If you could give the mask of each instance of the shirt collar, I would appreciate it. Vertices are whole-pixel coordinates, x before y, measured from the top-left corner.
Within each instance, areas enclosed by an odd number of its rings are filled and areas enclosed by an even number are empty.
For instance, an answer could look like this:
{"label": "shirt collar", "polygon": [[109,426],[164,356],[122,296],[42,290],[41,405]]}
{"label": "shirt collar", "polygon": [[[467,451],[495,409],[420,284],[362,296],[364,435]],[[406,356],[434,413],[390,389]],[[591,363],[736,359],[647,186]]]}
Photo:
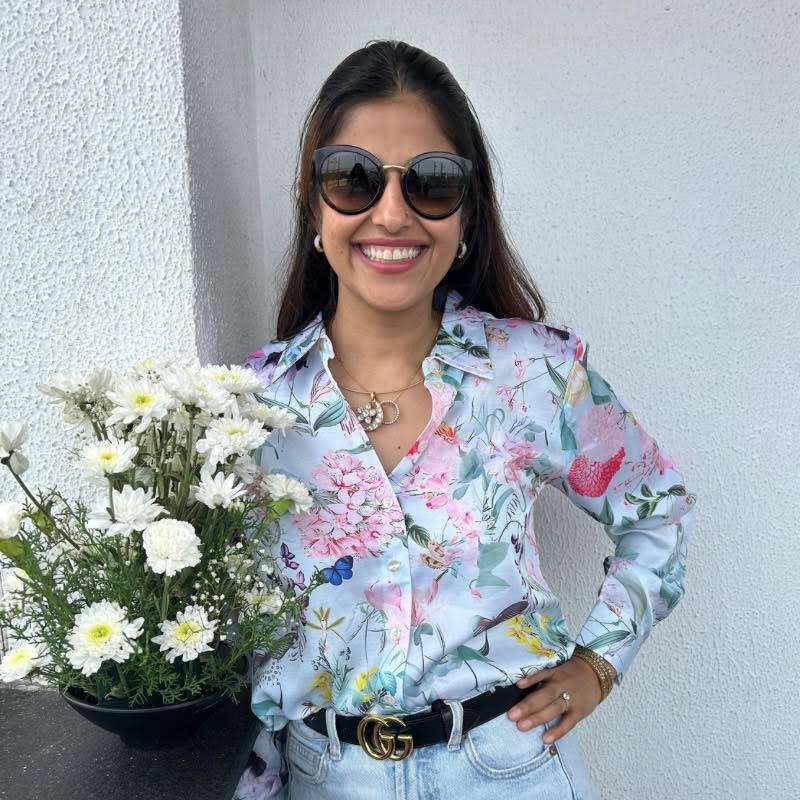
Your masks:
{"label": "shirt collar", "polygon": [[[486,338],[484,320],[481,312],[469,306],[460,310],[456,308],[463,296],[452,288],[448,293],[437,339],[432,352],[432,356],[463,371],[489,380],[494,376]],[[332,345],[326,333],[321,311],[309,324],[288,341],[273,371],[272,381],[279,379],[286,371],[310,351],[318,343],[324,352],[333,355]]]}

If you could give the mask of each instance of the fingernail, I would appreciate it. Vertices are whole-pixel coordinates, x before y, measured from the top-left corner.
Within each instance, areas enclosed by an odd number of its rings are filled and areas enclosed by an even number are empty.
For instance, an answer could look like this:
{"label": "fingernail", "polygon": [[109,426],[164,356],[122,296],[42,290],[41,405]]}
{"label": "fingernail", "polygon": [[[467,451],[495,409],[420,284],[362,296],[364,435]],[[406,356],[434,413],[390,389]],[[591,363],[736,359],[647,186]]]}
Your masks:
{"label": "fingernail", "polygon": [[514,720],[518,719],[520,715],[519,711],[515,709],[509,712],[509,718],[513,720]]}
{"label": "fingernail", "polygon": [[553,740],[553,737],[549,735],[545,735],[543,738],[543,742],[546,744],[550,744]]}

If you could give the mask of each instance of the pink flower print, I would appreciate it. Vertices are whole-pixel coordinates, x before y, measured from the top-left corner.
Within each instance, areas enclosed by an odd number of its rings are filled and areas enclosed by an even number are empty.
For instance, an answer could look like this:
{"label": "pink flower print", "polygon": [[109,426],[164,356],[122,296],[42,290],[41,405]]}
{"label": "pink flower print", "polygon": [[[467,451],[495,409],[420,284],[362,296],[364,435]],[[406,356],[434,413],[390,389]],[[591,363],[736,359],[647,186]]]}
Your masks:
{"label": "pink flower print", "polygon": [[449,519],[459,533],[465,536],[470,537],[474,535],[479,535],[477,515],[464,502],[454,499],[450,499],[447,505],[446,511]]}
{"label": "pink flower print", "polygon": [[583,454],[574,460],[568,472],[568,482],[576,493],[588,497],[600,497],[605,493],[613,477],[618,471],[625,454],[625,450],[622,446],[615,455],[605,462],[593,461]]}
{"label": "pink flower print", "polygon": [[662,475],[666,469],[672,469],[676,466],[674,460],[667,454],[659,450],[658,446],[654,439],[648,435],[641,425],[634,421],[634,425],[641,444],[641,454],[639,460],[632,465],[632,472],[644,479],[657,469]]}
{"label": "pink flower print", "polygon": [[402,590],[400,586],[395,583],[390,579],[380,579],[369,585],[365,590],[365,596],[370,605],[379,610],[386,611],[393,609],[400,611],[402,610]]}
{"label": "pink flower print", "polygon": [[505,403],[510,411],[514,411],[514,397],[516,390],[509,386],[505,385],[499,385],[496,390],[496,395],[502,398],[503,402]]}
{"label": "pink flower print", "polygon": [[341,431],[347,435],[353,435],[351,434],[361,426],[355,413],[351,407],[347,404],[345,417],[339,423]]}
{"label": "pink flower print", "polygon": [[606,581],[602,586],[599,594],[599,598],[615,615],[619,616],[629,603],[629,599],[626,592],[615,582]]}
{"label": "pink flower print", "polygon": [[427,587],[412,595],[412,613],[411,624],[415,627],[421,624],[435,615],[436,611],[433,604],[438,592],[438,581],[433,579]]}
{"label": "pink flower print", "polygon": [[358,484],[361,480],[355,470],[361,463],[351,455],[341,450],[324,456],[321,464],[312,469],[311,474],[321,489],[331,491],[337,491],[341,488],[347,488]]}
{"label": "pink flower print", "polygon": [[525,553],[523,560],[524,567],[526,575],[532,580],[544,588],[549,589],[548,584],[541,570],[539,559],[526,554]]}
{"label": "pink flower print", "polygon": [[519,381],[524,380],[526,373],[528,365],[525,360],[519,358],[515,352],[514,357],[514,372],[515,376]]}
{"label": "pink flower print", "polygon": [[350,494],[347,489],[340,489],[337,493],[340,503],[331,503],[327,509],[341,519],[342,514],[350,524],[355,525],[362,521],[364,514],[361,509],[366,499],[367,495],[361,488]]}
{"label": "pink flower print", "polygon": [[377,468],[373,466],[366,466],[359,471],[359,485],[367,491],[380,496],[386,489],[384,479]]}
{"label": "pink flower print", "polygon": [[492,457],[487,470],[498,479],[502,476],[507,482],[517,482],[521,471],[531,466],[538,453],[538,449],[532,442],[512,436],[503,431],[497,431],[493,436],[491,441],[492,449]]}
{"label": "pink flower print", "polygon": [[456,478],[461,458],[458,445],[438,436],[433,436],[429,442],[422,467],[425,473],[442,475],[444,480],[448,483]]}
{"label": "pink flower print", "polygon": [[386,627],[390,638],[397,644],[409,630],[409,620],[403,605],[403,598],[402,589],[390,579],[381,579],[373,583],[365,589],[365,596],[369,604],[386,615]]}
{"label": "pink flower print", "polygon": [[313,405],[319,401],[324,395],[332,391],[333,385],[325,370],[320,370],[315,376],[312,385],[310,397],[310,404]]}
{"label": "pink flower print", "polygon": [[624,413],[610,403],[606,403],[599,405],[593,405],[581,418],[575,435],[580,452],[592,461],[604,462],[613,457],[624,444]]}
{"label": "pink flower print", "polygon": [[470,589],[470,593],[475,600],[479,602],[481,602],[483,598],[481,593],[478,589],[474,588]]}

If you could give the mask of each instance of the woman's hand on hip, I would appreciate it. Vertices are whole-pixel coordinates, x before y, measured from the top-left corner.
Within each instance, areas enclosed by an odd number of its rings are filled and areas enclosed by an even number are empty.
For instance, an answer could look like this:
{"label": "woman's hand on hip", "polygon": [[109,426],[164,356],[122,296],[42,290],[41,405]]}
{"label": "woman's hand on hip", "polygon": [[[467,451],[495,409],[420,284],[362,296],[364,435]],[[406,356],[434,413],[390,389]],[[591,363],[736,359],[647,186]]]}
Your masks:
{"label": "woman's hand on hip", "polygon": [[544,734],[543,741],[548,744],[557,740],[565,735],[596,708],[601,698],[601,690],[598,676],[589,664],[582,660],[574,657],[558,666],[543,670],[520,679],[516,684],[519,688],[527,688],[537,683],[541,684],[507,712],[510,719],[516,722],[518,728],[523,731],[530,730],[562,716],[560,722]]}

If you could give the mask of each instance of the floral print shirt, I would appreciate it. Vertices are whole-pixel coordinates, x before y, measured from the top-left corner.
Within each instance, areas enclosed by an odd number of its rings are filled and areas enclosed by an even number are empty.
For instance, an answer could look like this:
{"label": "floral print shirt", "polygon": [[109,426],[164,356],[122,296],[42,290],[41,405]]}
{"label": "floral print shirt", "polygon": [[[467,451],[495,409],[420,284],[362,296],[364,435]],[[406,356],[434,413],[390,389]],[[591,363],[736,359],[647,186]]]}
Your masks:
{"label": "floral print shirt", "polygon": [[[317,568],[327,579],[311,596],[299,637],[288,651],[255,658],[251,708],[270,731],[327,705],[346,715],[416,713],[438,698],[462,700],[570,658],[576,640],[606,658],[622,677],[656,621],[664,618],[681,598],[694,501],[674,463],[616,397],[608,383],[588,365],[586,341],[572,330],[520,319],[499,319],[470,307],[458,308],[462,296],[452,289],[447,294],[437,340],[421,369],[433,402],[430,421],[398,465],[387,476],[362,426],[333,379],[327,364],[334,352],[320,315],[291,340],[267,344],[246,359],[265,384],[260,400],[293,411],[298,423],[284,434],[274,434],[259,452],[262,467],[303,481],[313,494],[312,513],[279,518],[274,555],[287,580],[300,587]],[[534,526],[534,503],[545,485],[555,487],[602,525],[615,546],[596,602],[575,640],[569,634],[558,601],[542,573]]]}

